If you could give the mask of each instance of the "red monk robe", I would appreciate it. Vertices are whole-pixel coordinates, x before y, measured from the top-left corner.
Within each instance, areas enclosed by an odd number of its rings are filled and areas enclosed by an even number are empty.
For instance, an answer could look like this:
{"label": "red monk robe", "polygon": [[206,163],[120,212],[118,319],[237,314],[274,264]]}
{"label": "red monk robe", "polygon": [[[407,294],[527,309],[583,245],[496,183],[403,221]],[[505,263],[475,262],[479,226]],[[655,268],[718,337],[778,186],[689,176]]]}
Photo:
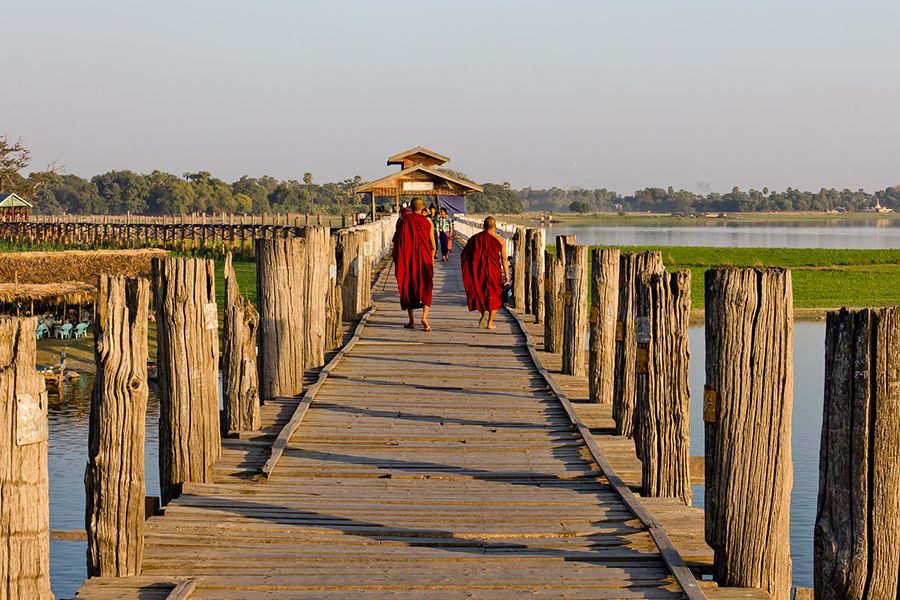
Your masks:
{"label": "red monk robe", "polygon": [[469,239],[461,253],[461,264],[463,281],[468,301],[468,310],[483,312],[498,310],[502,305],[501,262],[502,242],[486,230],[474,235]]}
{"label": "red monk robe", "polygon": [[420,214],[409,212],[398,221],[394,237],[392,254],[401,302],[401,307],[405,310],[422,308],[432,303],[434,249],[431,243],[431,222]]}

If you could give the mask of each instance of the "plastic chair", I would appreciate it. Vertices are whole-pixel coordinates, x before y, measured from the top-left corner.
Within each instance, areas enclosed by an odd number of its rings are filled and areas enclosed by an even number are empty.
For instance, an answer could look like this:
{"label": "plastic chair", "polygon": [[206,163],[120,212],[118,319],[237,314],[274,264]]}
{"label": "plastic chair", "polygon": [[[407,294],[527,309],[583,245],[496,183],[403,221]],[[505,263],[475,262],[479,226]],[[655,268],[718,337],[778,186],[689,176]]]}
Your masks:
{"label": "plastic chair", "polygon": [[36,339],[38,340],[50,337],[50,331],[48,327],[45,323],[41,322],[36,329]]}
{"label": "plastic chair", "polygon": [[83,337],[86,335],[88,327],[88,322],[79,322],[75,327],[73,332],[74,338],[78,339]]}
{"label": "plastic chair", "polygon": [[71,334],[73,327],[71,323],[67,323],[57,328],[56,333],[57,339],[67,339],[71,338]]}

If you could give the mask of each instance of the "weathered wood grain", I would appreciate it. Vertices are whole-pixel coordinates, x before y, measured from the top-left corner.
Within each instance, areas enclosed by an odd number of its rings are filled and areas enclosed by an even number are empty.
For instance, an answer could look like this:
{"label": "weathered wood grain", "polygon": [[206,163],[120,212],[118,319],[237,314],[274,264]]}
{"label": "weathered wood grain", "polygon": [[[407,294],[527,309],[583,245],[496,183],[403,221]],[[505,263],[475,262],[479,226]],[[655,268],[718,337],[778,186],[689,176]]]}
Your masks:
{"label": "weathered wood grain", "polygon": [[588,276],[588,246],[569,246],[567,249],[565,271],[566,284],[562,353],[562,373],[570,375],[583,376],[587,373],[585,355],[585,348],[587,344],[589,299]]}
{"label": "weathered wood grain", "polygon": [[690,409],[688,328],[690,311],[691,272],[685,270],[670,274],[666,273],[645,274],[637,281],[636,290],[637,345],[635,443],[637,455],[642,464],[642,494],[649,497],[675,497],[690,505],[692,496],[690,470]]}
{"label": "weathered wood grain", "polygon": [[326,310],[326,321],[325,348],[326,352],[334,349],[340,346],[343,332],[343,302],[342,291],[337,280],[337,236],[330,236],[329,253],[329,278],[325,300]]}
{"label": "weathered wood grain", "polygon": [[616,328],[615,376],[613,402],[613,415],[616,425],[616,434],[633,438],[635,407],[635,355],[636,351],[635,330],[635,284],[640,276],[647,273],[660,273],[664,271],[661,254],[658,250],[649,252],[625,253],[620,254],[618,317]]}
{"label": "weathered wood grain", "polygon": [[0,548],[0,594],[11,599],[51,599],[49,568],[49,527],[47,395],[43,378],[35,369],[36,347],[36,319],[0,316],[0,433]]}
{"label": "weathered wood grain", "polygon": [[257,240],[255,245],[257,268],[257,303],[260,319],[258,341],[259,388],[261,401],[266,402],[278,396],[296,396],[302,392],[305,360],[305,315],[304,304],[306,284],[306,239],[280,239],[276,240]]}
{"label": "weathered wood grain", "polygon": [[88,461],[85,474],[87,551],[87,571],[89,576],[123,576],[140,574],[143,554],[143,528],[145,517],[144,447],[146,410],[149,393],[147,372],[148,344],[147,335],[150,298],[150,286],[147,280],[101,274],[95,306],[94,343],[96,365],[89,422]]}
{"label": "weathered wood grain", "polygon": [[793,321],[791,271],[777,268],[718,268],[707,271],[705,280],[706,308],[706,390],[704,400],[706,474],[705,480],[706,540],[715,552],[716,579],[721,585],[762,588],[779,600],[789,598],[791,589],[791,567],[789,525],[790,494],[793,478],[791,451],[791,421],[793,394]]}
{"label": "weathered wood grain", "polygon": [[517,227],[512,242],[514,247],[513,278],[513,303],[515,308],[519,310],[524,310],[525,304],[525,276],[527,264],[525,253],[525,227]]}
{"label": "weathered wood grain", "polygon": [[170,258],[153,260],[153,287],[157,334],[158,391],[160,406],[159,449],[161,498],[163,505],[178,495],[182,483],[189,481],[212,481],[214,464],[221,454],[218,378],[219,346],[213,260]]}
{"label": "weathered wood grain", "polygon": [[257,353],[257,344],[259,321],[259,314],[250,302],[241,296],[232,263],[232,253],[226,255],[224,270],[225,298],[223,333],[222,371],[223,387],[223,399],[225,430],[230,433],[236,432],[257,431],[260,427],[260,407]]}
{"label": "weathered wood grain", "polygon": [[534,256],[533,248],[534,236],[534,228],[525,228],[525,236],[524,251],[523,255],[525,260],[524,295],[525,300],[524,305],[524,314],[533,314],[533,306],[534,294],[533,289],[535,268],[533,264]]}
{"label": "weathered wood grain", "polygon": [[825,358],[825,393],[820,458],[819,492],[814,541],[814,563],[815,597],[823,600],[842,599],[894,598],[900,591],[898,576],[900,567],[900,487],[900,351],[900,307],[882,309],[843,310],[828,313],[826,325]]}
{"label": "weathered wood grain", "polygon": [[562,347],[565,312],[565,272],[564,261],[557,258],[551,253],[545,250],[544,256],[546,277],[545,288],[545,318],[544,322],[545,330],[544,338],[545,348],[548,352],[561,352]]}
{"label": "weathered wood grain", "polygon": [[533,270],[531,287],[532,297],[531,305],[535,323],[539,324],[544,322],[545,314],[545,274],[544,267],[545,261],[544,257],[546,250],[546,234],[544,228],[538,228],[533,230],[532,236],[531,253],[530,261]]}
{"label": "weathered wood grain", "polygon": [[326,331],[326,299],[330,285],[329,271],[330,255],[330,239],[328,227],[310,226],[303,229],[306,262],[304,291],[302,300],[303,310],[303,327],[305,335],[304,346],[304,368],[322,367],[325,363]]}
{"label": "weathered wood grain", "polygon": [[603,404],[611,404],[613,400],[615,365],[615,335],[619,296],[618,290],[619,280],[620,250],[615,248],[592,248],[591,253],[591,265],[590,349],[588,361],[590,401]]}

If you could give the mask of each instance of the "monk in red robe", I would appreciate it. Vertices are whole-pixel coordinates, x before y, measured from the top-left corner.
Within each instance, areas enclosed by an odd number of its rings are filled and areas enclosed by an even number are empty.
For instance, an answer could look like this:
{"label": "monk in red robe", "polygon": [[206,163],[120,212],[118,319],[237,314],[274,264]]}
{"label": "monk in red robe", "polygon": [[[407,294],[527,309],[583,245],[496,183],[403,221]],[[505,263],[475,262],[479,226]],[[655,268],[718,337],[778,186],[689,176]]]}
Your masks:
{"label": "monk in red robe", "polygon": [[495,329],[494,320],[495,314],[502,304],[502,291],[503,281],[508,279],[505,239],[496,233],[496,220],[492,217],[487,217],[484,222],[484,230],[469,239],[461,254],[463,281],[467,297],[469,311],[481,311],[480,328]]}
{"label": "monk in red robe", "polygon": [[423,308],[422,326],[425,331],[432,331],[427,318],[432,301],[433,279],[433,258],[436,250],[434,242],[434,227],[431,221],[424,216],[425,204],[421,198],[413,198],[409,211],[398,222],[393,240],[392,256],[400,295],[401,307],[408,311],[409,321],[405,328],[414,329],[414,309]]}

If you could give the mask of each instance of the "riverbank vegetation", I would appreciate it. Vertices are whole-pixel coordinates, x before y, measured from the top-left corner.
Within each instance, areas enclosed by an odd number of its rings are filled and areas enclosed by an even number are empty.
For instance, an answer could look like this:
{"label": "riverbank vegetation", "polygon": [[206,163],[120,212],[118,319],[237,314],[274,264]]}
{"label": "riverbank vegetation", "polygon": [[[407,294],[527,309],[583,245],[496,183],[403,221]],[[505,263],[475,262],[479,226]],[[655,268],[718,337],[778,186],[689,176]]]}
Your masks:
{"label": "riverbank vegetation", "polygon": [[[87,177],[64,173],[53,164],[43,170],[26,173],[31,161],[29,149],[21,143],[0,135],[0,193],[14,192],[33,203],[35,212],[46,214],[142,214],[152,215],[192,213],[281,213],[290,212],[336,214],[364,209],[367,204],[355,195],[354,189],[362,180],[357,174],[336,182],[316,183],[311,172],[306,172],[294,179],[281,180],[265,175],[257,177],[245,175],[230,183],[206,171],[189,172],[178,175],[157,170],[146,175],[123,169]],[[626,195],[606,189],[561,188],[535,189],[528,187],[516,190],[509,183],[483,183],[484,192],[468,196],[470,212],[516,214],[528,211],[589,214],[596,213],[640,212],[661,214],[734,213],[799,211],[837,211],[851,213],[880,206],[886,209],[900,210],[900,185],[877,191],[824,189],[814,192],[789,188],[785,191],[732,189],[729,193],[699,193],[671,188],[648,187]],[[469,179],[464,173],[443,169],[458,177]],[[393,198],[384,198],[381,202],[393,203]]]}

